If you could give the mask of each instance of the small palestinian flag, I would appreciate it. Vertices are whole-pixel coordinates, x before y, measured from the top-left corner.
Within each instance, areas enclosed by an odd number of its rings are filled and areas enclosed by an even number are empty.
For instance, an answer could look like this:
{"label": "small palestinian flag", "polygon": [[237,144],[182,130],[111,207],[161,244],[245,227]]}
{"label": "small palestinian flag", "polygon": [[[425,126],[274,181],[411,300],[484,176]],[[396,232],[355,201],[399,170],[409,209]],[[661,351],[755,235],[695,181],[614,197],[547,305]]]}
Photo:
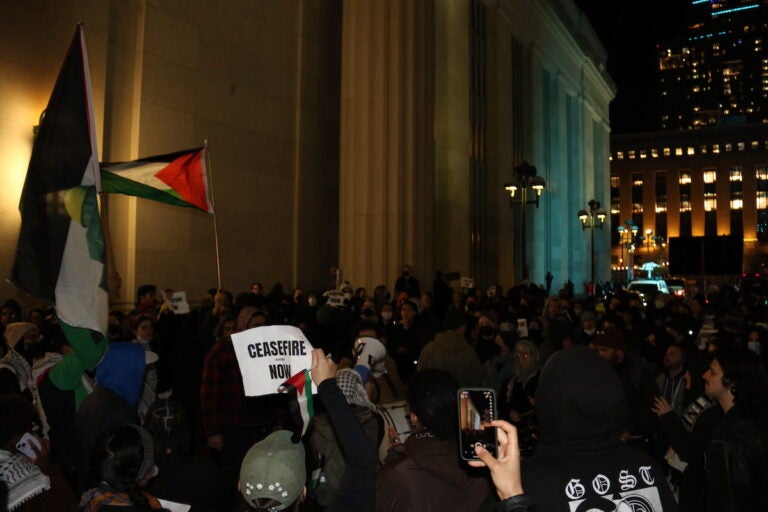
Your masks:
{"label": "small palestinian flag", "polygon": [[213,214],[213,208],[209,199],[208,184],[205,162],[205,148],[198,148],[169,154],[154,156],[123,163],[101,163],[101,180],[103,191],[140,197],[177,206],[193,207]]}
{"label": "small palestinian flag", "polygon": [[294,420],[301,431],[300,438],[304,435],[314,414],[312,386],[309,370],[302,370],[280,385],[277,392],[284,393],[292,393],[296,399],[290,401],[290,409]]}

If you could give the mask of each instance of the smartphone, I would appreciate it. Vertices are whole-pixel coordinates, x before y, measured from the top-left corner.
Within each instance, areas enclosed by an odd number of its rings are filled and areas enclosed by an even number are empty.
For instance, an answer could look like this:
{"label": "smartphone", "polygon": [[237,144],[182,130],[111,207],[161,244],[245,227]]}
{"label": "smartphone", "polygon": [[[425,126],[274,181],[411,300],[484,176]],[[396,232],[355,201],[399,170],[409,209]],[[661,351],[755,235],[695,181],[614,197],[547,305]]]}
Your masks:
{"label": "smartphone", "polygon": [[496,457],[497,453],[497,447],[496,428],[489,424],[496,419],[497,412],[496,407],[496,399],[494,390],[489,388],[462,388],[458,390],[459,426],[459,447],[461,458],[465,460],[478,460],[474,447],[479,444]]}
{"label": "smartphone", "polygon": [[25,433],[16,444],[16,449],[21,453],[33,460],[37,459],[37,455],[32,445],[40,449],[41,445],[39,440],[33,435],[29,433]]}

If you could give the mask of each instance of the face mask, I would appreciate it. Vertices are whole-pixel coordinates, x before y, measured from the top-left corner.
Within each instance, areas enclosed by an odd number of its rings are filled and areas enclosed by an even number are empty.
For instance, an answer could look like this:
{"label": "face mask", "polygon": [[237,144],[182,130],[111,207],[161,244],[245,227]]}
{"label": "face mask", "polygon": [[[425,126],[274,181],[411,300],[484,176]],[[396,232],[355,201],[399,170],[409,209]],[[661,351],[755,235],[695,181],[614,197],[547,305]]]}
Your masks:
{"label": "face mask", "polygon": [[313,307],[317,305],[317,299],[314,297],[310,297],[308,300],[308,304]]}
{"label": "face mask", "polygon": [[749,341],[747,345],[747,348],[757,354],[761,354],[761,346],[759,341]]}
{"label": "face mask", "polygon": [[663,301],[655,301],[654,304],[657,309],[663,309],[665,305]]}
{"label": "face mask", "polygon": [[347,292],[348,293],[344,293],[344,296],[345,300],[349,301],[352,297],[352,294]]}
{"label": "face mask", "polygon": [[479,332],[480,332],[481,337],[485,338],[489,338],[493,336],[494,334],[494,330],[492,326],[484,326],[482,327],[481,327]]}
{"label": "face mask", "polygon": [[383,321],[387,322],[388,321],[392,318],[392,312],[384,311],[381,312],[381,317]]}
{"label": "face mask", "polygon": [[592,335],[596,332],[596,330],[595,328],[591,328],[589,329],[584,329],[584,331],[586,334],[591,336]]}
{"label": "face mask", "polygon": [[143,344],[141,345],[146,345],[152,340],[147,340],[140,337],[137,338],[138,343]]}

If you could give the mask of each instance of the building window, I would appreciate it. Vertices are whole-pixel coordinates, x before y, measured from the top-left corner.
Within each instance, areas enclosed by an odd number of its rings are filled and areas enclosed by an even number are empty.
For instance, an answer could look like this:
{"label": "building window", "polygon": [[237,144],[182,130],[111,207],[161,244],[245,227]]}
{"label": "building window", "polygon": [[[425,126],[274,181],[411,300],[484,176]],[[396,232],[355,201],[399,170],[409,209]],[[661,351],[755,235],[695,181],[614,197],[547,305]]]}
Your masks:
{"label": "building window", "polygon": [[630,150],[629,152],[628,150],[628,158],[631,159],[635,159],[636,155],[636,152],[634,150]]}
{"label": "building window", "polygon": [[739,152],[740,151],[744,151],[745,149],[745,143],[743,142],[738,142],[737,147]]}
{"label": "building window", "polygon": [[763,243],[768,242],[768,166],[757,166],[756,171],[756,175],[757,181],[756,185],[757,191],[756,198],[757,220],[756,229],[758,242]]}
{"label": "building window", "polygon": [[705,184],[714,184],[716,181],[716,170],[706,170],[703,175],[703,179]]}
{"label": "building window", "polygon": [[712,147],[712,153],[714,154],[718,154],[720,153],[720,149],[719,144],[713,144]]}
{"label": "building window", "polygon": [[700,154],[704,155],[707,154],[707,146],[705,145],[701,145],[700,148]]}
{"label": "building window", "polygon": [[655,182],[655,213],[666,212],[667,208],[666,172],[658,172],[654,174]]}
{"label": "building window", "polygon": [[663,154],[666,158],[667,157],[671,155],[671,151],[669,147],[665,147],[664,149],[663,147]]}
{"label": "building window", "polygon": [[658,172],[654,174],[655,186],[655,229],[656,235],[666,238],[667,234],[667,197],[666,172]]}
{"label": "building window", "polygon": [[652,148],[651,151],[651,156],[654,158],[658,158],[659,156],[659,152],[657,148]]}
{"label": "building window", "polygon": [[681,147],[677,147],[676,149],[675,147],[675,156],[682,156],[683,154],[683,150]]}
{"label": "building window", "polygon": [[688,156],[695,155],[695,151],[694,148],[689,146],[686,151]]}
{"label": "building window", "polygon": [[[620,188],[620,176],[616,175],[612,175],[610,178],[610,185],[611,189],[614,189],[619,190]],[[612,193],[613,195],[613,190]]]}
{"label": "building window", "polygon": [[617,154],[617,159],[619,160],[623,160],[624,158],[624,152],[620,151],[618,151]]}
{"label": "building window", "polygon": [[705,192],[704,197],[704,206],[705,212],[715,211],[717,207],[717,203],[716,194],[711,192]]}
{"label": "building window", "polygon": [[691,236],[692,232],[691,209],[691,173],[687,171],[681,171],[679,175],[680,214],[680,236]]}
{"label": "building window", "polygon": [[634,173],[631,175],[632,183],[631,195],[632,197],[632,209],[633,213],[642,213],[643,209],[643,178],[641,173]]}
{"label": "building window", "polygon": [[735,166],[729,169],[730,206],[730,235],[743,236],[743,205],[742,182],[742,167]]}

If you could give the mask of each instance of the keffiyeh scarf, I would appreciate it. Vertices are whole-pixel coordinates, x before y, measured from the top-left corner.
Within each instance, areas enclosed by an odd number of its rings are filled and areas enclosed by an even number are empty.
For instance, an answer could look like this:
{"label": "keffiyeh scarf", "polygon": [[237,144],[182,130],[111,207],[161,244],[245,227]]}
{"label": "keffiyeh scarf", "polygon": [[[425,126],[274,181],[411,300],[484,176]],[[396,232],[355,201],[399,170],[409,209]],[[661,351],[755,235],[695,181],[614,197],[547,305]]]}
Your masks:
{"label": "keffiyeh scarf", "polygon": [[336,375],[337,385],[342,392],[348,404],[353,405],[361,406],[372,411],[376,411],[376,406],[370,401],[368,397],[360,376],[357,371],[350,369],[340,369]]}
{"label": "keffiyeh scarf", "polygon": [[0,479],[8,486],[8,510],[12,511],[30,499],[50,489],[50,478],[42,473],[39,468],[20,455],[0,449]]}

